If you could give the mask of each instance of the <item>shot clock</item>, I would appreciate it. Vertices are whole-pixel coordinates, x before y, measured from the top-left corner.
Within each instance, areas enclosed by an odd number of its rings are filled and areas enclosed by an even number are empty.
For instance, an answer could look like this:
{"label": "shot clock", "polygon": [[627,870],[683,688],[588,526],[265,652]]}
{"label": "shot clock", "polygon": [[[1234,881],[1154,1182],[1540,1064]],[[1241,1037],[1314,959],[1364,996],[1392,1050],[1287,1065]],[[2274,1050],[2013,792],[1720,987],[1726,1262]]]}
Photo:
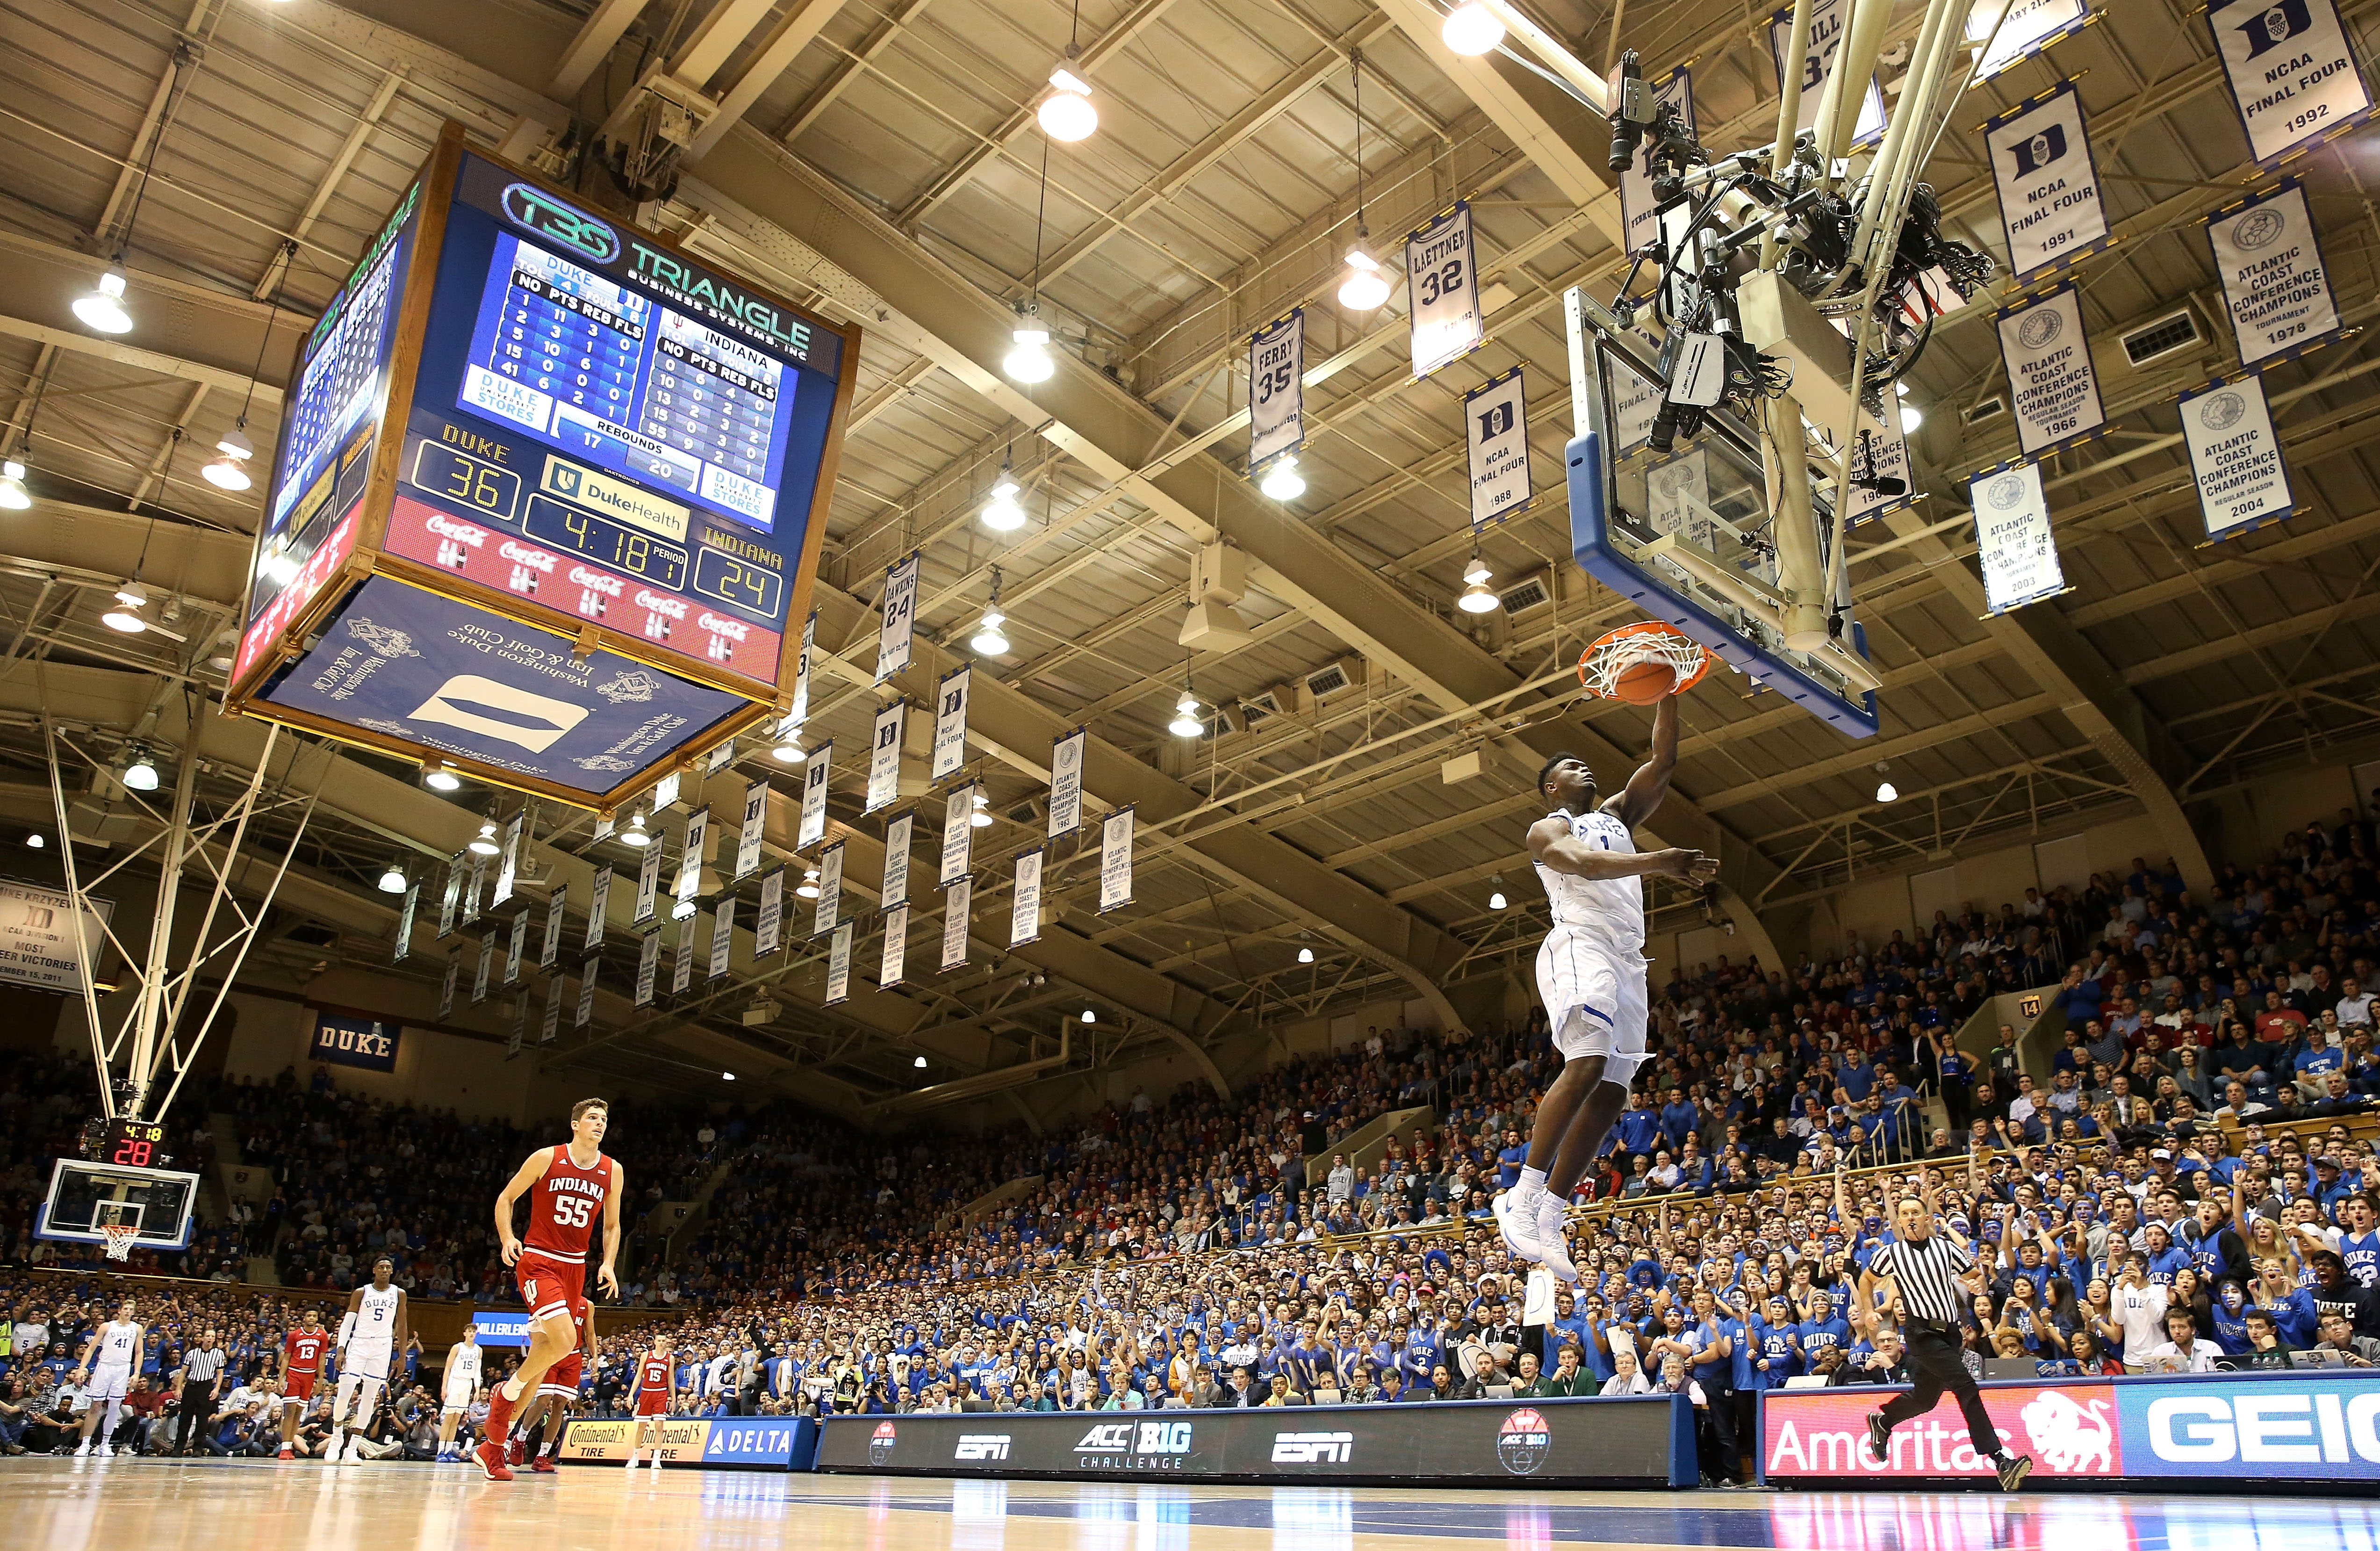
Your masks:
{"label": "shot clock", "polygon": [[609,807],[691,754],[765,717],[787,700],[856,368],[858,336],[466,145],[454,125],[302,349],[229,701],[235,709],[460,768],[483,778],[590,806]]}
{"label": "shot clock", "polygon": [[161,1166],[165,1160],[166,1129],[160,1124],[117,1117],[105,1122],[99,1162],[119,1166],[144,1168]]}

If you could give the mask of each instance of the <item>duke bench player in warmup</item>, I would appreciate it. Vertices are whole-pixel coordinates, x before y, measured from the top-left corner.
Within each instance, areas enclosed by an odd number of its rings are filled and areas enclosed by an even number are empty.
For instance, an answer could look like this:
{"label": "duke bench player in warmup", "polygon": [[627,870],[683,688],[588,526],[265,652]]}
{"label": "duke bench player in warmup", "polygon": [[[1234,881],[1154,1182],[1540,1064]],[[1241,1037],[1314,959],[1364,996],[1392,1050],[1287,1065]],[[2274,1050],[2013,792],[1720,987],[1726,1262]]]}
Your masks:
{"label": "duke bench player in warmup", "polygon": [[83,1346],[73,1375],[78,1383],[89,1374],[88,1404],[75,1454],[78,1459],[94,1452],[93,1431],[104,1417],[104,1429],[99,1435],[95,1453],[109,1457],[122,1417],[129,1377],[140,1361],[146,1331],[135,1319],[135,1302],[128,1299],[119,1304],[115,1317],[95,1330]]}
{"label": "duke bench player in warmup", "polygon": [[1637,852],[1631,831],[1650,819],[1667,793],[1676,761],[1679,715],[1675,695],[1658,702],[1648,758],[1619,794],[1599,802],[1596,778],[1584,760],[1565,752],[1548,760],[1539,774],[1539,793],[1553,808],[1527,832],[1526,843],[1550,903],[1552,926],[1535,961],[1538,985],[1563,1067],[1540,1101],[1519,1181],[1491,1203],[1503,1240],[1516,1255],[1543,1264],[1563,1282],[1578,1280],[1564,1240],[1564,1213],[1571,1192],[1602,1147],[1645,1056],[1648,1004],[1642,877],[1652,873],[1701,884],[1717,876],[1718,861],[1694,849]]}
{"label": "duke bench player in warmup", "polygon": [[[530,1346],[513,1375],[492,1391],[484,1437],[471,1454],[490,1480],[510,1480],[507,1442],[515,1407],[536,1393],[548,1370],[579,1346],[585,1324],[584,1276],[589,1241],[597,1214],[602,1217],[603,1240],[597,1288],[608,1297],[618,1293],[614,1264],[620,1241],[624,1170],[600,1149],[609,1121],[607,1101],[589,1098],[572,1105],[570,1142],[540,1150],[524,1162],[495,1202],[494,1217],[505,1264],[515,1267],[517,1288],[529,1312]],[[514,1206],[526,1194],[530,1201],[527,1236],[516,1236],[513,1223]]]}
{"label": "duke bench player in warmup", "polygon": [[410,1343],[409,1315],[404,1289],[392,1285],[393,1261],[386,1255],[374,1261],[371,1283],[355,1290],[339,1333],[339,1380],[332,1414],[333,1435],[324,1460],[334,1465],[344,1458],[350,1466],[363,1463],[362,1453],[353,1447],[356,1435],[369,1429],[385,1390],[395,1353]]}
{"label": "duke bench player in warmup", "polygon": [[657,1333],[650,1349],[639,1357],[632,1400],[633,1426],[626,1467],[633,1472],[649,1435],[651,1440],[651,1468],[657,1472],[662,1468],[662,1448],[666,1423],[673,1407],[674,1369],[667,1333]]}
{"label": "duke bench player in warmup", "polygon": [[320,1310],[310,1306],[303,1313],[300,1325],[289,1331],[285,1339],[282,1365],[283,1374],[279,1459],[293,1459],[299,1424],[319,1379],[323,1355],[331,1349],[333,1334],[322,1325]]}

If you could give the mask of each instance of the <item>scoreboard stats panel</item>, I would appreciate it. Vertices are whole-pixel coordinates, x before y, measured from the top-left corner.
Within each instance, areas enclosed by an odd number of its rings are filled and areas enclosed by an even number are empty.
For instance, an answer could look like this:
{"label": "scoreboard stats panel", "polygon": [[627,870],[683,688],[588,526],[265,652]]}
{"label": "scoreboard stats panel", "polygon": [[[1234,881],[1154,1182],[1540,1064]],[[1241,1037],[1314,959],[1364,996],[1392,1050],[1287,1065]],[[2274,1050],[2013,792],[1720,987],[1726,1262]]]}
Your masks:
{"label": "scoreboard stats panel", "polygon": [[233,667],[233,706],[592,806],[609,806],[688,753],[758,720],[789,698],[797,647],[786,622],[805,616],[857,357],[857,330],[830,324],[463,144],[455,126],[301,350],[258,556],[248,628]]}

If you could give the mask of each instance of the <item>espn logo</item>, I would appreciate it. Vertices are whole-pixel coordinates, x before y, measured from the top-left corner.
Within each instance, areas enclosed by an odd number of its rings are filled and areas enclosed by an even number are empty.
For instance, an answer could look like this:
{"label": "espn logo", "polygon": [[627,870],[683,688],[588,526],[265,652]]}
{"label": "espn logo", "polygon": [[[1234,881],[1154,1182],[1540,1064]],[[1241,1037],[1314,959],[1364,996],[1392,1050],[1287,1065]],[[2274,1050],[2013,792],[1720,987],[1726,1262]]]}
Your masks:
{"label": "espn logo", "polygon": [[1345,1432],[1277,1433],[1272,1445],[1271,1462],[1277,1464],[1347,1464],[1351,1460],[1353,1434]]}
{"label": "espn logo", "polygon": [[1006,1435],[962,1435],[955,1445],[954,1460],[1006,1460],[1010,1456],[1011,1437]]}

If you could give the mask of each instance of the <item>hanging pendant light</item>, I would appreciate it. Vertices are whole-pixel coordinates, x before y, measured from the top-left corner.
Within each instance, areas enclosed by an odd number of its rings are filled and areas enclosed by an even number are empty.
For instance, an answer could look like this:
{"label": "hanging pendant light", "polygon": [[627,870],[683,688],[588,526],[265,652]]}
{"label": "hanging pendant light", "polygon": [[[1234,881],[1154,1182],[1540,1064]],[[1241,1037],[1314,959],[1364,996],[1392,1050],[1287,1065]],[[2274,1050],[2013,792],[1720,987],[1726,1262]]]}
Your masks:
{"label": "hanging pendant light", "polygon": [[1006,617],[998,607],[1002,578],[1001,568],[996,566],[991,568],[991,592],[987,606],[969,644],[974,651],[985,656],[1003,656],[1011,648],[1011,641],[1001,629]]}
{"label": "hanging pendant light", "polygon": [[377,881],[377,886],[382,893],[402,894],[407,886],[407,880],[400,860],[393,860]]}
{"label": "hanging pendant light", "polygon": [[798,898],[808,899],[817,899],[821,892],[819,881],[820,874],[819,869],[806,869],[804,880],[796,888],[795,893]]}
{"label": "hanging pendant light", "polygon": [[627,828],[619,832],[616,837],[624,844],[636,849],[643,849],[650,845],[652,837],[647,827],[646,813],[639,810],[632,817]]}
{"label": "hanging pendant light", "polygon": [[133,321],[121,300],[126,292],[126,281],[122,274],[112,268],[101,276],[94,290],[76,299],[71,305],[76,316],[87,326],[103,333],[114,335],[128,332],[133,327]]}
{"label": "hanging pendant light", "polygon": [[1508,900],[1501,887],[1502,881],[1500,873],[1491,874],[1491,885],[1492,890],[1488,902],[1490,910],[1500,910],[1508,908]]}
{"label": "hanging pendant light", "polygon": [[1463,574],[1466,588],[1457,600],[1459,607],[1465,612],[1476,615],[1490,613],[1500,607],[1501,599],[1485,586],[1493,574],[1485,565],[1475,545],[1475,551]]}
{"label": "hanging pendant light", "polygon": [[1168,730],[1175,736],[1186,739],[1195,739],[1202,736],[1207,729],[1199,714],[1200,704],[1192,688],[1188,663],[1185,658],[1184,688],[1175,708],[1175,714],[1168,725]]}
{"label": "hanging pendant light", "polygon": [[806,762],[807,752],[799,743],[799,727],[789,727],[780,731],[778,741],[771,749],[771,758],[779,763],[788,764],[799,764]]}
{"label": "hanging pendant light", "polygon": [[424,785],[433,790],[443,793],[457,790],[462,784],[461,779],[450,765],[443,763],[426,768],[422,778]]}
{"label": "hanging pendant light", "polygon": [[1297,962],[1302,965],[1309,965],[1315,962],[1315,955],[1310,946],[1301,946],[1298,951]]}
{"label": "hanging pendant light", "polygon": [[149,600],[144,589],[136,580],[116,591],[115,594],[115,605],[102,615],[102,623],[113,629],[124,634],[140,634],[151,627],[142,613]]}
{"label": "hanging pendant light", "polygon": [[135,744],[132,749],[122,776],[123,785],[129,789],[145,792],[155,790],[159,784],[159,776],[152,760],[145,746]]}
{"label": "hanging pendant light", "polygon": [[1306,482],[1296,470],[1296,458],[1293,455],[1285,455],[1273,461],[1267,469],[1259,483],[1260,492],[1269,498],[1285,502],[1302,495],[1306,488]]}
{"label": "hanging pendant light", "polygon": [[998,532],[1013,532],[1024,526],[1027,520],[1026,513],[1015,498],[1022,489],[1013,475],[1013,458],[1004,457],[999,476],[990,491],[990,498],[979,515],[986,528]]}
{"label": "hanging pendant light", "polygon": [[[1876,791],[1876,800],[1880,803],[1889,803],[1897,800],[1899,795],[1896,786],[1888,778],[1881,778]],[[1880,760],[1874,765],[1880,777],[1886,777],[1888,767],[1888,762]]]}
{"label": "hanging pendant light", "polygon": [[483,821],[477,835],[468,842],[468,849],[472,853],[484,856],[493,856],[499,854],[501,848],[496,837],[498,833],[498,825],[492,819]]}
{"label": "hanging pendant light", "polygon": [[1035,324],[1020,324],[1013,333],[1014,348],[1002,361],[1002,370],[1012,380],[1029,385],[1046,382],[1054,372],[1054,362],[1047,348],[1050,336],[1049,330]]}
{"label": "hanging pendant light", "polygon": [[[251,487],[252,481],[246,465],[253,456],[253,446],[241,428],[226,434],[216,445],[219,457],[202,467],[201,475],[212,485],[229,492],[244,491]],[[245,428],[245,414],[239,420],[239,427]]]}
{"label": "hanging pendant light", "polygon": [[1368,227],[1365,218],[1364,115],[1361,106],[1361,82],[1362,53],[1351,49],[1355,130],[1354,160],[1357,186],[1355,240],[1345,254],[1346,270],[1336,295],[1341,305],[1353,312],[1370,311],[1386,302],[1392,287],[1377,256],[1370,250]]}
{"label": "hanging pendant light", "polygon": [[1073,144],[1087,138],[1098,128],[1099,117],[1090,85],[1069,67],[1078,53],[1071,44],[1065,61],[1053,69],[1048,80],[1052,90],[1037,109],[1037,117],[1043,131],[1053,140]]}
{"label": "hanging pendant light", "polygon": [[1452,53],[1466,56],[1479,56],[1487,54],[1502,43],[1506,31],[1502,21],[1477,0],[1466,0],[1445,17],[1441,30],[1441,40]]}
{"label": "hanging pendant light", "polygon": [[32,504],[30,495],[24,482],[26,472],[25,465],[12,458],[0,465],[0,509],[27,510]]}

